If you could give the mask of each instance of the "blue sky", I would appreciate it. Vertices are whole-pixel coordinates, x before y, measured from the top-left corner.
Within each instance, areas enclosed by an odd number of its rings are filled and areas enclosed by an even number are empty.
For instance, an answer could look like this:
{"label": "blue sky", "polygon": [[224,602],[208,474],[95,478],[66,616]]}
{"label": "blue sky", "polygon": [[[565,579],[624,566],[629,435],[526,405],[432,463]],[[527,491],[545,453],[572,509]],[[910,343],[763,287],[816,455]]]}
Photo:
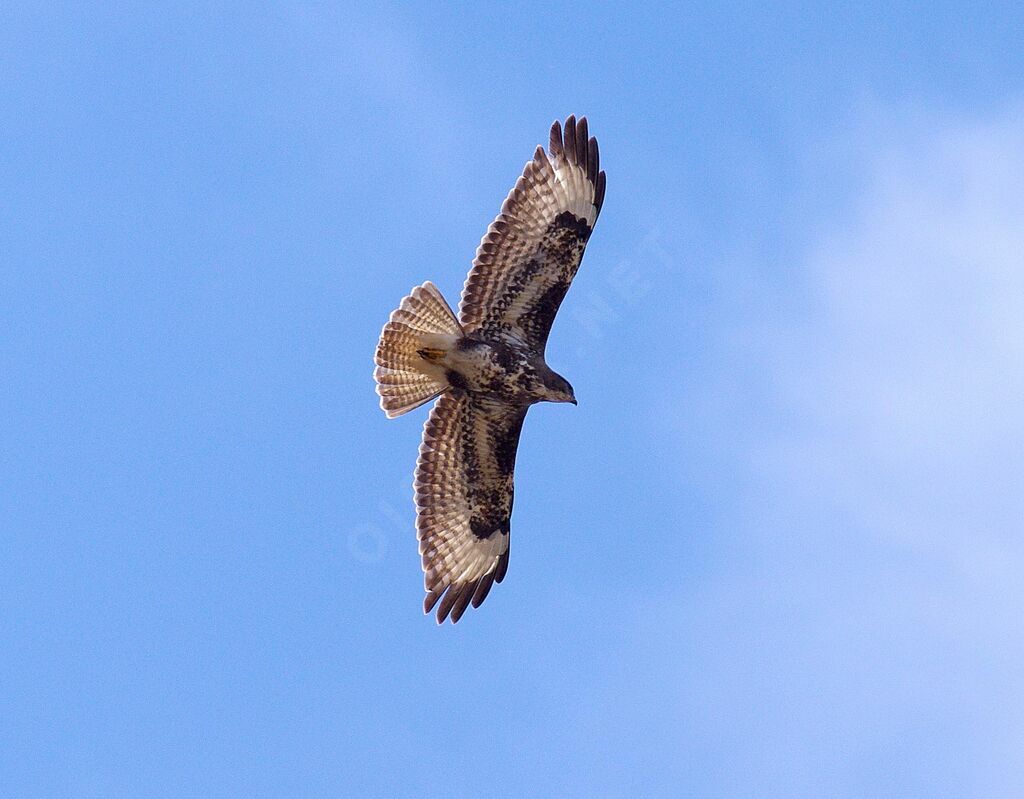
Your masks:
{"label": "blue sky", "polygon": [[[88,8],[7,4],[0,27],[0,354],[0,794],[13,797],[549,796],[572,797],[1017,797],[1024,782],[1024,269],[1024,17],[1018,4],[858,4],[858,8],[565,5],[368,7],[307,3]],[[424,411],[387,422],[372,391],[372,353],[382,322],[410,287],[431,278],[454,304],[478,240],[551,120],[586,113],[600,142],[609,188],[603,215],[549,343],[549,362],[573,382],[580,405],[534,408],[522,435],[509,578],[455,628],[424,618],[410,482]]]}

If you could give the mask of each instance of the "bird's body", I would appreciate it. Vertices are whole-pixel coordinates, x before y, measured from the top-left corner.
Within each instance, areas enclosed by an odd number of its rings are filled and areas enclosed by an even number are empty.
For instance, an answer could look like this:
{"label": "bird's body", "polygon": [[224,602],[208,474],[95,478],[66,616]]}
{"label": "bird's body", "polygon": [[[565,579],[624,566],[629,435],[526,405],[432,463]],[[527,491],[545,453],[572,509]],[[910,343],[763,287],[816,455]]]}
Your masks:
{"label": "bird's body", "polygon": [[552,125],[548,155],[539,147],[482,241],[464,289],[458,318],[432,283],[424,283],[404,299],[383,330],[375,358],[377,388],[385,414],[393,418],[439,397],[425,424],[415,480],[417,522],[427,595],[424,606],[427,613],[439,602],[437,621],[458,621],[470,603],[476,608],[507,571],[515,457],[526,410],[537,401],[576,402],[572,386],[546,364],[544,353],[550,327],[579,265],[604,198],[605,176],[598,168],[597,141],[587,135],[586,119],[567,118],[564,138],[559,123]]}
{"label": "bird's body", "polygon": [[420,352],[424,359],[444,369],[445,380],[454,388],[511,405],[525,407],[540,401],[573,401],[572,391],[559,384],[566,382],[549,368],[542,357],[513,341],[505,341],[474,336],[465,336],[455,340],[449,349],[431,351],[427,348]]}

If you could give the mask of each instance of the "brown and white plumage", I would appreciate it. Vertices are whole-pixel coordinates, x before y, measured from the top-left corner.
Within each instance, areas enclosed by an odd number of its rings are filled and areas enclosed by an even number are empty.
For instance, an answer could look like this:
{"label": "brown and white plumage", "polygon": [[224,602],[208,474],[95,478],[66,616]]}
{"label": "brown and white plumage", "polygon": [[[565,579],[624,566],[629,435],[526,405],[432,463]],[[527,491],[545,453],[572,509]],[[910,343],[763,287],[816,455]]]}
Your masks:
{"label": "brown and white plumage", "polygon": [[600,170],[597,140],[589,137],[586,118],[577,123],[571,115],[566,122],[564,136],[559,121],[551,125],[548,155],[539,145],[481,242],[463,290],[460,306],[460,319],[467,332],[480,331],[493,335],[510,335],[543,352],[554,316],[579,266],[586,244],[601,209],[605,192],[605,174]]}
{"label": "brown and white plumage", "polygon": [[509,525],[513,496],[513,475],[516,450],[527,407],[519,407],[473,395],[463,390],[444,394],[432,410],[425,425],[414,482],[417,511],[417,528],[427,593],[424,608],[427,613],[444,593],[438,612],[440,621],[451,612],[452,621],[458,621],[470,601],[478,608],[495,581],[501,582],[507,569],[509,549]]}
{"label": "brown and white plumage", "polygon": [[571,386],[544,363],[544,351],[554,317],[576,273],[604,199],[605,175],[599,168],[598,143],[588,135],[587,121],[568,117],[564,130],[557,121],[551,127],[548,153],[539,146],[479,246],[462,294],[458,321],[432,283],[416,288],[386,324],[377,348],[375,377],[382,407],[391,418],[440,395],[425,424],[415,476],[417,527],[426,587],[425,613],[437,606],[437,621],[459,621],[469,603],[478,608],[495,582],[501,582],[507,572],[515,455],[528,406],[538,401],[575,402]]}

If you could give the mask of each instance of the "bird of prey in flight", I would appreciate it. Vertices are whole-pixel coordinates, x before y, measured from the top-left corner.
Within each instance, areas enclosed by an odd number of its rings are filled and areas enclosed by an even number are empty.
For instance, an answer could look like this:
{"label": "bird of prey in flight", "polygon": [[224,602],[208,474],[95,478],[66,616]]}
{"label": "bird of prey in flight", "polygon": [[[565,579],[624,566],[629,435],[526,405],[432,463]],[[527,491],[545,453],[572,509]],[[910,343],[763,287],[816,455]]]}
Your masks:
{"label": "bird of prey in flight", "polygon": [[571,385],[546,365],[544,352],[554,317],[578,269],[605,196],[605,173],[599,170],[598,141],[588,135],[587,119],[569,116],[564,127],[557,121],[551,126],[548,153],[539,145],[480,243],[462,293],[458,318],[432,282],[414,288],[384,326],[376,351],[374,376],[381,407],[391,419],[439,397],[425,423],[414,479],[418,539],[425,579],[424,613],[438,605],[437,622],[459,621],[469,604],[479,608],[494,583],[503,581],[508,567],[514,466],[521,429],[529,406],[540,401],[577,403]]}

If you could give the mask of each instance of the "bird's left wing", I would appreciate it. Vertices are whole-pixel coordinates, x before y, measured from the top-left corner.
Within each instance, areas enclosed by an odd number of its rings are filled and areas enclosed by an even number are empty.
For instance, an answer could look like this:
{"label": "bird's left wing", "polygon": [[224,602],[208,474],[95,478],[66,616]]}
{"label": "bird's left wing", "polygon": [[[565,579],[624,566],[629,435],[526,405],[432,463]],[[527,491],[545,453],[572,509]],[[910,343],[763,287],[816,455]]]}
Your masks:
{"label": "bird's left wing", "polygon": [[436,620],[441,623],[449,616],[454,623],[460,619],[470,602],[478,608],[495,582],[501,582],[508,568],[510,523],[513,498],[513,472],[518,443],[527,408],[490,400],[452,389],[439,399],[426,421],[414,482],[417,511],[417,528],[427,593],[423,609],[428,614],[440,600]]}
{"label": "bird's left wing", "polygon": [[539,146],[479,246],[461,298],[460,320],[467,333],[479,331],[488,337],[512,338],[538,352],[543,352],[554,317],[576,273],[603,202],[605,191],[605,173],[600,171],[597,140],[588,136],[587,119],[567,118],[564,133],[559,122],[552,124],[548,154]]}

